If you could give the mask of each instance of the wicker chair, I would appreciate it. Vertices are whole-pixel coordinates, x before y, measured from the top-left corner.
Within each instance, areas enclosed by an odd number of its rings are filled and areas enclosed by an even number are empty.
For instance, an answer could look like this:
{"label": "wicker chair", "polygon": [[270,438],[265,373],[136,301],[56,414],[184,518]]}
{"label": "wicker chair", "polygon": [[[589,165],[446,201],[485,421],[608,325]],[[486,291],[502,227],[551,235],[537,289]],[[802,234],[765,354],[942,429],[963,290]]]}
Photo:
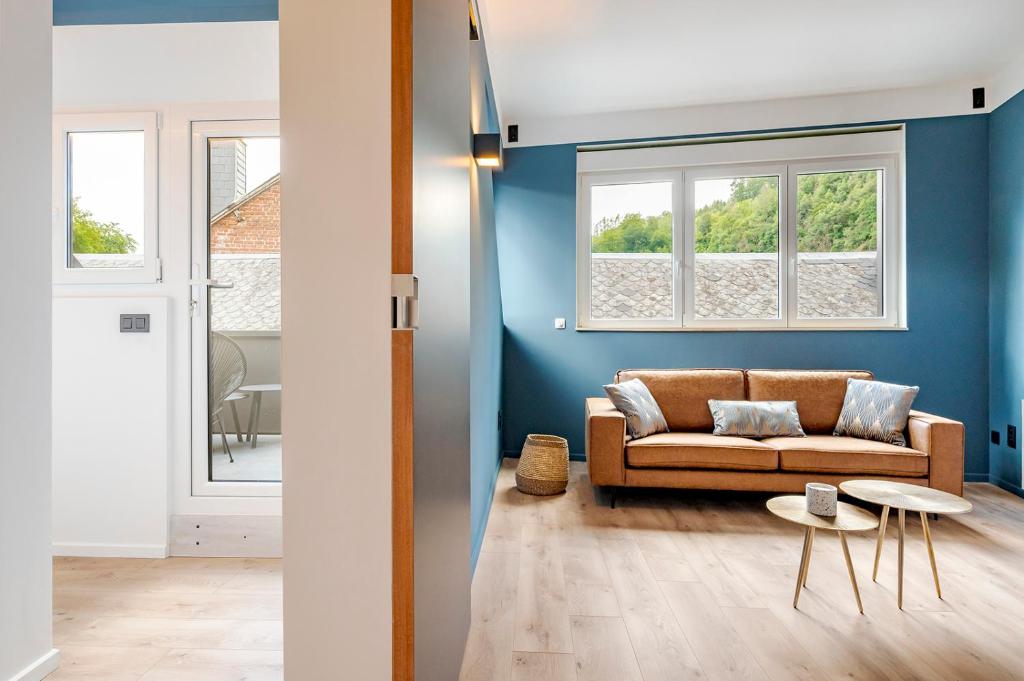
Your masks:
{"label": "wicker chair", "polygon": [[216,332],[211,332],[209,345],[211,382],[210,387],[210,410],[211,424],[219,429],[224,449],[229,457],[229,461],[233,463],[233,456],[230,449],[223,420],[222,410],[230,398],[235,399],[235,391],[244,383],[247,370],[247,364],[245,356],[239,345],[226,335]]}

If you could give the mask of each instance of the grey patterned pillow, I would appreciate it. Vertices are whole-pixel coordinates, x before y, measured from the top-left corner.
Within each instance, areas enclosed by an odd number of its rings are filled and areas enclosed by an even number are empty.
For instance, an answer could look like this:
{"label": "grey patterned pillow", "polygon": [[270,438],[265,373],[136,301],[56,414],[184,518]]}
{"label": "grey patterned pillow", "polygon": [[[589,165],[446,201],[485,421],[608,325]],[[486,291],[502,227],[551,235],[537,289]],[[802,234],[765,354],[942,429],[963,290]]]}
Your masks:
{"label": "grey patterned pillow", "polygon": [[903,433],[906,427],[912,403],[919,391],[919,387],[898,385],[875,381],[848,379],[847,389],[842,410],[833,435],[855,437],[887,443],[900,446],[907,446]]}
{"label": "grey patterned pillow", "polygon": [[628,429],[631,436],[637,438],[668,431],[668,426],[661,409],[645,384],[640,379],[632,379],[625,382],[603,386],[606,393],[616,408],[625,415]]}
{"label": "grey patterned pillow", "polygon": [[800,423],[795,401],[731,401],[709,400],[708,404],[715,423],[713,434],[755,438],[761,438],[781,436],[804,437],[805,435]]}

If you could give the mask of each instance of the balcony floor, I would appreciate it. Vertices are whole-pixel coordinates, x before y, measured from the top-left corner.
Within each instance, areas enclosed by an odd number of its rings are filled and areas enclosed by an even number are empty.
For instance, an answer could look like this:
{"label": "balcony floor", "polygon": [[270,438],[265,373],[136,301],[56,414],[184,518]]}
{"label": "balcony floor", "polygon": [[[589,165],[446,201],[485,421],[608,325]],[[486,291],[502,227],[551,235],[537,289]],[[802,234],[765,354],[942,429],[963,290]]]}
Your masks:
{"label": "balcony floor", "polygon": [[280,481],[282,469],[282,436],[278,434],[261,434],[257,439],[257,446],[254,450],[249,443],[238,441],[234,433],[228,432],[229,447],[235,462],[230,462],[227,455],[223,450],[219,434],[213,438],[213,480],[218,481]]}

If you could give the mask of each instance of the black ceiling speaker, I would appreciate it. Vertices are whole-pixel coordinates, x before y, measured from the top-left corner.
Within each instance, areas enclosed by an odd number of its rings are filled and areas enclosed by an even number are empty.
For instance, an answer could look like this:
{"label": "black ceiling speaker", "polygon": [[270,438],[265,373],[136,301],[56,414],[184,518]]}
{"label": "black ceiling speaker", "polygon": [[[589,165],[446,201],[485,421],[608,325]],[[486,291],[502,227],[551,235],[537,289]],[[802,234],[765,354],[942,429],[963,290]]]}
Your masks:
{"label": "black ceiling speaker", "polygon": [[985,88],[982,87],[972,89],[973,105],[973,109],[978,109],[985,108]]}
{"label": "black ceiling speaker", "polygon": [[519,129],[517,124],[508,125],[507,140],[510,143],[515,143],[519,141]]}

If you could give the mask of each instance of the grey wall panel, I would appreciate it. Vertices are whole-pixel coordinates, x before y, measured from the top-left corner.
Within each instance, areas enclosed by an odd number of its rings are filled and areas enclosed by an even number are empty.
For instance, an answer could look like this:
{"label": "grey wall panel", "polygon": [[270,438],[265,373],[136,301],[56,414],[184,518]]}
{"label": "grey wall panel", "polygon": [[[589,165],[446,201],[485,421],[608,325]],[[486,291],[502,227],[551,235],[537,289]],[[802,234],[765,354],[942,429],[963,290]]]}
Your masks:
{"label": "grey wall panel", "polygon": [[414,0],[414,270],[420,278],[420,327],[414,335],[414,420],[416,681],[454,681],[458,676],[470,618],[470,443],[469,418],[470,352],[470,189],[469,185],[470,117],[468,7],[465,0]]}

